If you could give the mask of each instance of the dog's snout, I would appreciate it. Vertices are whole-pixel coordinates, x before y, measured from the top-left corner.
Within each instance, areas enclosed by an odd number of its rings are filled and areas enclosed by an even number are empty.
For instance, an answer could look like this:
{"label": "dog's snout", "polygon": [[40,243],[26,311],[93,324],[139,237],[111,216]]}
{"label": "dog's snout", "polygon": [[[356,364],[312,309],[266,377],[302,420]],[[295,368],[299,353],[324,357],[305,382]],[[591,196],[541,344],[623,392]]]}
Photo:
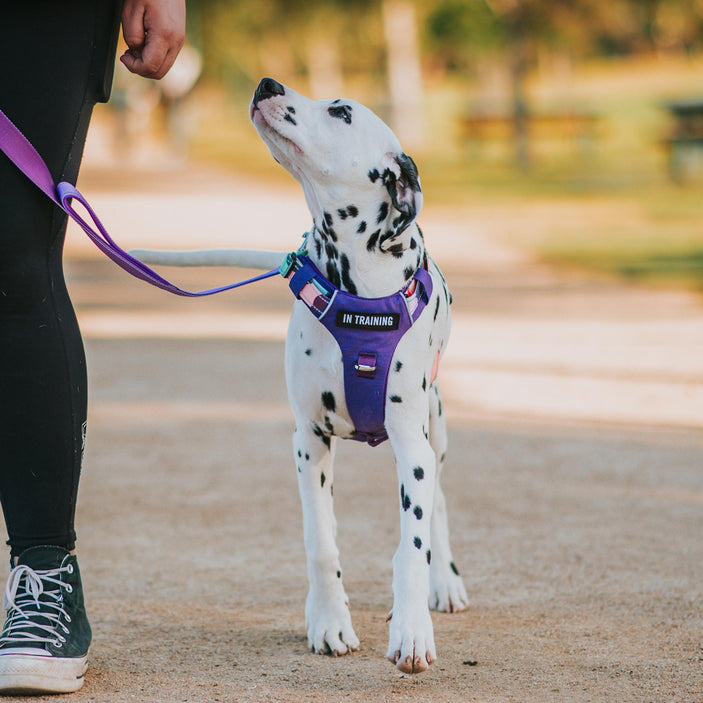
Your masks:
{"label": "dog's snout", "polygon": [[254,94],[254,103],[255,105],[260,101],[278,95],[285,95],[285,91],[284,86],[271,78],[263,78],[260,82]]}

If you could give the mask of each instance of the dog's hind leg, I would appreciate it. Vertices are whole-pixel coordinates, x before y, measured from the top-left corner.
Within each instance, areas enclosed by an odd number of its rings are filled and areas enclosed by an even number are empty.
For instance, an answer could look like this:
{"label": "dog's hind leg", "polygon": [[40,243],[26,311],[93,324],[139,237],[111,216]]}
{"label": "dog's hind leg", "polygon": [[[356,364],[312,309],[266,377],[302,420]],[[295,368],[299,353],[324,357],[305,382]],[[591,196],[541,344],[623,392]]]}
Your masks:
{"label": "dog's hind leg", "polygon": [[309,588],[305,609],[308,643],[313,652],[321,654],[341,655],[359,648],[359,641],[352,626],[348,600],[343,585],[339,553],[336,543],[336,521],[333,510],[333,463],[335,438],[325,434],[316,426],[312,427],[306,422],[300,422],[294,434],[294,453],[303,512],[304,539],[307,561]]}
{"label": "dog's hind leg", "polygon": [[440,481],[442,468],[447,448],[447,437],[446,422],[442,411],[441,398],[437,382],[431,385],[429,392],[430,408],[430,421],[429,438],[436,455],[436,467],[434,498],[431,525],[432,558],[430,568],[430,589],[429,604],[431,609],[443,612],[455,612],[465,609],[470,603],[462,580],[454,563],[450,547],[446,503]]}

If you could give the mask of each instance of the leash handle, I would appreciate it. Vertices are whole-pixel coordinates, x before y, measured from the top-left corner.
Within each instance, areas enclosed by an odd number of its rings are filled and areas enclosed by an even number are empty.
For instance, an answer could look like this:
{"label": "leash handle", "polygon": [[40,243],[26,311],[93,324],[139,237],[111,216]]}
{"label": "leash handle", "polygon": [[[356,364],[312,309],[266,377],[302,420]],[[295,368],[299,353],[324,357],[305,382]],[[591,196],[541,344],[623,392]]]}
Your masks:
{"label": "leash handle", "polygon": [[[0,111],[0,149],[28,179],[79,225],[89,238],[107,257],[131,275],[161,289],[176,295],[188,297],[201,297],[215,294],[243,286],[279,274],[279,267],[243,281],[201,291],[187,291],[170,282],[148,266],[125,251],[112,239],[82,194],[69,182],[61,182],[56,186],[47,165],[33,146],[1,109]],[[77,213],[72,204],[74,200],[82,204],[92,221],[92,225]]]}

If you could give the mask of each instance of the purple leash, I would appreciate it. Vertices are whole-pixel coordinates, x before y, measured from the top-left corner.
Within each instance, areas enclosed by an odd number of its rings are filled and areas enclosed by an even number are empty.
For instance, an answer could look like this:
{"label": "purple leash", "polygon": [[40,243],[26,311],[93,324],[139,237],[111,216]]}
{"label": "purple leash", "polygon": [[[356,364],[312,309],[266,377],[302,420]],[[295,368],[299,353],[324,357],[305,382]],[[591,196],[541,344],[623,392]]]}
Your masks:
{"label": "purple leash", "polygon": [[[61,182],[56,186],[46,164],[32,145],[4,113],[0,109],[0,149],[19,169],[32,182],[59,207],[63,210],[76,222],[99,249],[116,264],[135,277],[173,294],[188,297],[199,297],[211,295],[229,290],[279,274],[278,268],[240,282],[197,292],[186,291],[170,282],[148,266],[119,247],[110,236],[91,207],[79,191],[71,183]],[[81,203],[89,215],[95,229],[72,208],[73,199]]]}

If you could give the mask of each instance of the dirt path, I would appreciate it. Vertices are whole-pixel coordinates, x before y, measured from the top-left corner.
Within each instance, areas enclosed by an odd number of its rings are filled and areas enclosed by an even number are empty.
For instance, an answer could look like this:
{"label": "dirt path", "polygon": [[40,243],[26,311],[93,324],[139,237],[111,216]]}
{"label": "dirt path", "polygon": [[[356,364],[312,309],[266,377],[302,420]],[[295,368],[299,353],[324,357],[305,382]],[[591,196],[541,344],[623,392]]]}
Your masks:
{"label": "dirt path", "polygon": [[[79,506],[79,551],[95,638],[86,685],[71,701],[345,701],[694,702],[703,700],[703,540],[703,421],[702,304],[691,297],[558,278],[454,225],[437,230],[423,223],[431,249],[434,239],[454,292],[455,334],[442,376],[451,440],[445,476],[456,559],[473,601],[469,612],[433,616],[440,659],[427,674],[414,678],[398,674],[385,659],[392,556],[397,539],[397,489],[390,449],[341,444],[335,486],[340,550],[361,652],[337,660],[307,653],[303,613],[306,585],[301,518],[290,448],[291,418],[284,391],[282,334],[291,300],[279,280],[261,284],[256,293],[195,302],[172,299],[131,280],[72,241],[68,276],[87,339],[91,387],[89,435]],[[126,208],[136,201],[103,189],[93,199],[99,212],[108,209],[115,234],[128,231],[134,245],[223,244],[168,217],[175,232],[154,228],[149,194],[140,193],[141,212]],[[205,186],[179,196],[179,220],[191,223],[200,208],[226,208]],[[173,275],[194,286],[232,273],[180,271]],[[429,210],[429,221],[447,217]]]}

